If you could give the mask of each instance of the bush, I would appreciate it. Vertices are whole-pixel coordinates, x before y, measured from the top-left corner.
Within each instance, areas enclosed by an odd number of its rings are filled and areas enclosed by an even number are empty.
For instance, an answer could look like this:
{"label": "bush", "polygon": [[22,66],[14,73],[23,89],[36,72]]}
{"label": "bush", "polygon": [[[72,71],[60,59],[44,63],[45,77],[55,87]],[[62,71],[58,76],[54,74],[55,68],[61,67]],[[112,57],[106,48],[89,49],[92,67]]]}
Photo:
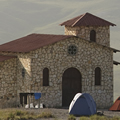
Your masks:
{"label": "bush", "polygon": [[[109,118],[105,116],[93,115],[89,117],[84,116],[79,118],[81,119],[79,120],[115,120],[114,118]],[[120,120],[120,119],[115,119],[118,120]]]}
{"label": "bush", "polygon": [[89,120],[89,118],[84,116],[80,117],[80,120]]}
{"label": "bush", "polygon": [[76,120],[76,117],[72,115],[71,114],[68,118],[68,120]]}
{"label": "bush", "polygon": [[49,112],[43,112],[36,117],[38,118],[55,118],[54,115],[53,115]]}
{"label": "bush", "polygon": [[109,120],[109,118],[104,116],[94,115],[92,116],[90,116],[90,120]]}
{"label": "bush", "polygon": [[12,112],[8,115],[7,120],[14,120],[15,118],[15,116]]}
{"label": "bush", "polygon": [[120,120],[120,117],[114,116],[116,117],[111,118],[111,120]]}
{"label": "bush", "polygon": [[15,115],[19,116],[24,115],[24,112],[20,111],[16,111],[15,114]]}

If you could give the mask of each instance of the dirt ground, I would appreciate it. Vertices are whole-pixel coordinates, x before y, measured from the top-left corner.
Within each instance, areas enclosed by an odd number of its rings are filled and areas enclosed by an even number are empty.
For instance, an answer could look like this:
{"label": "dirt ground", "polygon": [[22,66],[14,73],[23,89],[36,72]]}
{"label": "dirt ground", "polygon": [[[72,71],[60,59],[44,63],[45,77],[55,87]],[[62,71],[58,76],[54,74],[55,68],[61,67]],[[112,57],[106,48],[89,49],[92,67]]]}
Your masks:
{"label": "dirt ground", "polygon": [[[25,109],[28,111],[38,113],[46,112],[50,112],[57,118],[51,118],[47,119],[49,118],[45,119],[41,119],[44,120],[67,120],[69,115],[68,113],[68,109],[58,108],[45,108],[41,109]],[[105,110],[97,110],[97,112],[102,112],[103,111],[103,114],[106,116],[111,117],[116,116],[120,116],[120,110],[119,112],[113,111],[115,112],[111,111]],[[76,117],[76,120],[80,120],[80,117]]]}

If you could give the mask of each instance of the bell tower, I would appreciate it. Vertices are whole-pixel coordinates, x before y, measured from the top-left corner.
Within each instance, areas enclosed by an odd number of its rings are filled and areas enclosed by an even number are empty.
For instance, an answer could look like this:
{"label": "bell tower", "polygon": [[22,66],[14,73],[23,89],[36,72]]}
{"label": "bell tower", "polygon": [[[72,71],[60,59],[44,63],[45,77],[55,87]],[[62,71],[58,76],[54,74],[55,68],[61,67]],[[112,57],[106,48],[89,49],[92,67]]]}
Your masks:
{"label": "bell tower", "polygon": [[84,13],[86,14],[83,14],[72,19],[66,21],[60,24],[61,26],[65,25],[65,35],[72,35],[77,36],[83,39],[90,41],[95,42],[102,45],[107,46],[109,47],[110,45],[110,25],[112,26],[116,26],[116,25],[103,19],[93,15],[89,13]]}

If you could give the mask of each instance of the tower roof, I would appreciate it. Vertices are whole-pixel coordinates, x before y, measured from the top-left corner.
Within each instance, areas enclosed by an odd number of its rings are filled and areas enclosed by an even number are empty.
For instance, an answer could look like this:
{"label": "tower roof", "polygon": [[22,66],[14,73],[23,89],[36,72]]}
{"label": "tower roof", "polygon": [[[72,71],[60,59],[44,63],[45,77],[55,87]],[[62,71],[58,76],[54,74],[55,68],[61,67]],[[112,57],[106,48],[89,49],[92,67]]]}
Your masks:
{"label": "tower roof", "polygon": [[81,15],[66,21],[60,24],[62,27],[62,25],[75,27],[78,26],[111,26],[109,25],[113,26],[117,26],[116,25],[110,22],[96,16],[89,13],[86,13]]}

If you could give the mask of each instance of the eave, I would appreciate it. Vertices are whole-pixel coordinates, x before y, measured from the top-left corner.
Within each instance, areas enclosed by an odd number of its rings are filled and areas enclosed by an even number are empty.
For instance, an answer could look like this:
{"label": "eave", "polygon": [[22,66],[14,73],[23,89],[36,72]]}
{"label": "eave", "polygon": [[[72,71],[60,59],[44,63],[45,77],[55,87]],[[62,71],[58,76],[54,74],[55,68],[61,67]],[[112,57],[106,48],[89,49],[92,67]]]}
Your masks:
{"label": "eave", "polygon": [[114,61],[113,60],[113,64],[116,65],[120,65],[120,62]]}

